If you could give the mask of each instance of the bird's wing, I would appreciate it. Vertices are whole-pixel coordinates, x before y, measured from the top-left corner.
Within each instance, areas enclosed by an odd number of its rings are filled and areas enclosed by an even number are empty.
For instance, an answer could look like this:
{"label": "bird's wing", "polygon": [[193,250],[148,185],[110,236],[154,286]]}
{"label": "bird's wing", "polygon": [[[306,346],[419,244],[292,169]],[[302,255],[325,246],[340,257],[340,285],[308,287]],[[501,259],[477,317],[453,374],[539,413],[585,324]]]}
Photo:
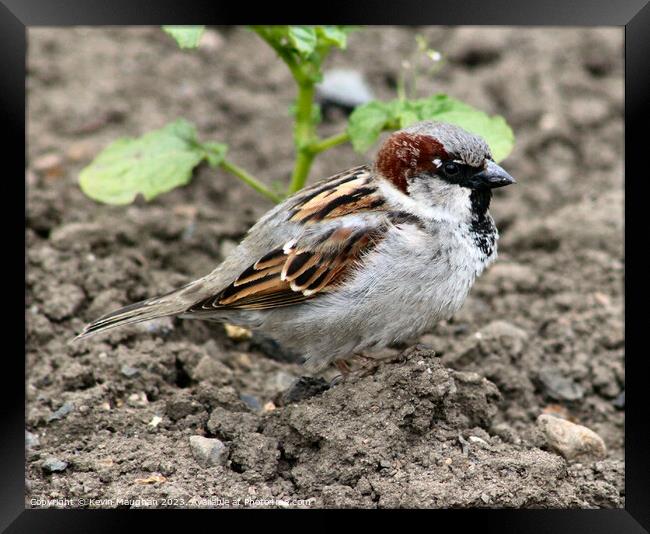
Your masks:
{"label": "bird's wing", "polygon": [[351,214],[356,214],[366,211],[380,211],[384,209],[386,200],[380,192],[374,175],[367,166],[360,166],[348,170],[304,189],[289,199],[286,210],[290,221],[306,225],[345,216]]}
{"label": "bird's wing", "polygon": [[270,250],[242,272],[227,287],[190,307],[186,313],[202,314],[219,309],[266,309],[294,304],[332,290],[354,271],[364,256],[382,240],[389,229],[404,214],[388,211],[385,200],[377,185],[376,179],[367,167],[358,167],[307,188],[287,201],[285,220],[303,227],[298,237]]}

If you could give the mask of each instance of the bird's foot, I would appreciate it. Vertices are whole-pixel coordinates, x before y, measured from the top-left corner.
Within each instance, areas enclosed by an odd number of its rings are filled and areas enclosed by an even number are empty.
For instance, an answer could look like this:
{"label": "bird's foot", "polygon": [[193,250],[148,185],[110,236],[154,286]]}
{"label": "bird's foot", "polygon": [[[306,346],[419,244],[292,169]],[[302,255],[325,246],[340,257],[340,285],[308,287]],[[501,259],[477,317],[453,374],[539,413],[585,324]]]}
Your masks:
{"label": "bird's foot", "polygon": [[330,383],[330,386],[332,386],[348,380],[352,377],[357,378],[362,378],[373,374],[377,369],[379,365],[376,359],[361,353],[356,353],[352,355],[352,357],[362,361],[359,368],[354,370],[352,369],[348,360],[343,359],[335,360],[334,364],[341,374],[336,376]]}

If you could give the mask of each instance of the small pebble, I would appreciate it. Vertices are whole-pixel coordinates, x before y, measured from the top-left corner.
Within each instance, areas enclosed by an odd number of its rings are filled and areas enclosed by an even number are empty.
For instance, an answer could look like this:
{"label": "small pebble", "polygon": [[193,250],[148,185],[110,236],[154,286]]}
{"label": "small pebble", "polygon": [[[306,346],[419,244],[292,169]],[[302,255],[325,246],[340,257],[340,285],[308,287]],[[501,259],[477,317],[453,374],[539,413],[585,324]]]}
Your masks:
{"label": "small pebble", "polygon": [[231,324],[225,323],[224,326],[226,334],[229,338],[235,341],[242,341],[249,340],[252,335],[251,331],[245,328]]}
{"label": "small pebble", "polygon": [[252,395],[244,394],[240,394],[240,398],[248,407],[254,411],[261,411],[262,407],[258,399]]}
{"label": "small pebble", "polygon": [[544,388],[546,394],[557,400],[562,400],[573,401],[581,399],[584,395],[584,389],[578,384],[563,375],[558,369],[552,368],[542,368],[538,374],[538,378]]}
{"label": "small pebble", "polygon": [[139,393],[134,393],[129,396],[127,400],[127,405],[134,407],[142,407],[148,405],[148,400],[146,395],[143,391]]}
{"label": "small pebble", "polygon": [[161,417],[156,415],[157,416],[153,416],[151,420],[148,424],[151,428],[155,428],[162,422],[162,418]]}
{"label": "small pebble", "polygon": [[59,154],[50,153],[39,157],[33,162],[33,167],[36,172],[48,178],[55,178],[60,177],[63,173],[63,159]]}
{"label": "small pebble", "polygon": [[70,401],[66,402],[58,409],[49,416],[47,420],[49,422],[58,420],[62,419],[68,415],[68,414],[74,410],[74,404]]}
{"label": "small pebble", "polygon": [[139,374],[139,370],[133,367],[129,366],[125,364],[121,368],[121,372],[125,377],[130,378],[131,378]]}
{"label": "small pebble", "polygon": [[55,457],[49,457],[43,461],[41,465],[43,471],[47,473],[63,472],[67,468],[69,464],[66,462]]}
{"label": "small pebble", "polygon": [[208,438],[196,435],[189,438],[190,446],[193,455],[198,464],[203,467],[208,467],[225,464],[228,456],[228,447],[218,439],[214,438]]}
{"label": "small pebble", "polygon": [[40,446],[40,441],[38,435],[33,433],[26,430],[25,433],[25,445],[26,449],[32,449]]}
{"label": "small pebble", "polygon": [[588,428],[557,417],[542,413],[537,419],[537,424],[545,437],[549,447],[559,453],[568,461],[579,461],[586,462],[606,458],[607,450],[605,444],[600,436]]}

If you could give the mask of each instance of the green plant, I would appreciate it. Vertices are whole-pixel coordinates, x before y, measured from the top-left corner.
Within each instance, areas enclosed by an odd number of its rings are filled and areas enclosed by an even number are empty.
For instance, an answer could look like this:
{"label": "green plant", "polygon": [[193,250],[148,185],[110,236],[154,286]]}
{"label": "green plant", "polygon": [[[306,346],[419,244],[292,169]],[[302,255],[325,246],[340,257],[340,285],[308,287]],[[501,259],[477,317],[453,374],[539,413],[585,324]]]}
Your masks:
{"label": "green plant", "polygon": [[[320,110],[315,101],[316,84],[322,79],[323,64],[333,47],[344,49],[347,44],[347,36],[354,28],[347,26],[251,26],[251,30],[272,47],[289,69],[296,84],[297,96],[293,107],[295,159],[291,180],[285,192],[281,193],[272,190],[226,157],[228,147],[223,143],[199,140],[194,126],[182,118],[137,138],[121,138],[110,144],[80,173],[79,179],[82,190],[93,199],[110,204],[129,204],[140,193],[148,200],[189,181],[196,166],[203,162],[232,174],[263,195],[276,202],[301,189],[305,184],[315,156],[347,141],[359,152],[365,152],[376,142],[382,131],[399,129],[420,120],[438,120],[453,123],[484,137],[490,146],[496,161],[506,157],[514,145],[513,132],[501,116],[489,116],[467,104],[441,93],[423,98],[416,98],[416,81],[422,70],[413,66],[419,53],[437,64],[441,54],[429,48],[421,36],[416,36],[417,50],[413,58],[404,62],[404,71],[398,85],[398,97],[391,101],[372,101],[356,108],[350,116],[346,130],[331,137],[321,138],[316,130],[320,120]],[[203,26],[163,26],[164,31],[173,37],[181,48],[196,48],[204,31]],[[411,72],[410,84],[406,82],[406,70]],[[436,69],[435,65],[427,70],[429,75]]]}

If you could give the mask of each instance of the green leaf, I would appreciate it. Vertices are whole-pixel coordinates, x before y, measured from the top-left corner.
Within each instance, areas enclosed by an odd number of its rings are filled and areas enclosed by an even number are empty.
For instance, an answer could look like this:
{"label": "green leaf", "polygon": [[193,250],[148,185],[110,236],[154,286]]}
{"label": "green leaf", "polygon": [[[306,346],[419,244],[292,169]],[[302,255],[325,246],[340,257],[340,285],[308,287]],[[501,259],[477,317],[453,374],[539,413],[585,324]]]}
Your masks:
{"label": "green leaf", "polygon": [[347,34],[353,30],[353,27],[349,26],[329,26],[316,26],[316,30],[318,38],[319,44],[326,45],[337,46],[338,48],[345,49],[347,45]]}
{"label": "green leaf", "polygon": [[352,144],[355,150],[359,152],[365,152],[377,139],[382,130],[385,128],[390,120],[390,106],[386,103],[378,101],[373,101],[356,108],[352,113],[349,118],[347,129]]}
{"label": "green leaf", "polygon": [[251,28],[266,40],[282,55],[293,55],[309,62],[317,62],[323,59],[318,52],[333,46],[341,48],[345,48],[347,43],[347,34],[355,29],[351,26],[286,26],[252,26]]}
{"label": "green leaf", "polygon": [[315,27],[311,26],[288,26],[288,38],[290,43],[294,50],[296,50],[301,57],[306,58],[314,52],[317,44],[317,39]]}
{"label": "green leaf", "polygon": [[82,170],[79,177],[80,187],[88,196],[103,203],[120,205],[130,203],[141,193],[147,201],[157,196],[189,181],[195,166],[205,159],[212,165],[218,165],[225,155],[226,146],[218,143],[199,144],[195,127],[186,121],[181,119],[166,125],[161,129],[150,132],[138,138],[122,138],[113,142],[100,153],[91,164]]}
{"label": "green leaf", "polygon": [[162,26],[163,30],[176,40],[177,43],[180,48],[185,49],[197,48],[206,26]]}
{"label": "green leaf", "polygon": [[355,109],[349,118],[348,131],[354,148],[361,152],[367,150],[377,139],[382,130],[404,128],[418,121],[427,120],[445,122],[457,125],[468,131],[483,137],[490,147],[495,161],[501,161],[510,153],[514,145],[514,134],[503,117],[489,115],[465,103],[442,94],[436,94],[429,98],[414,100],[403,100],[399,99],[387,102],[372,101]]}

